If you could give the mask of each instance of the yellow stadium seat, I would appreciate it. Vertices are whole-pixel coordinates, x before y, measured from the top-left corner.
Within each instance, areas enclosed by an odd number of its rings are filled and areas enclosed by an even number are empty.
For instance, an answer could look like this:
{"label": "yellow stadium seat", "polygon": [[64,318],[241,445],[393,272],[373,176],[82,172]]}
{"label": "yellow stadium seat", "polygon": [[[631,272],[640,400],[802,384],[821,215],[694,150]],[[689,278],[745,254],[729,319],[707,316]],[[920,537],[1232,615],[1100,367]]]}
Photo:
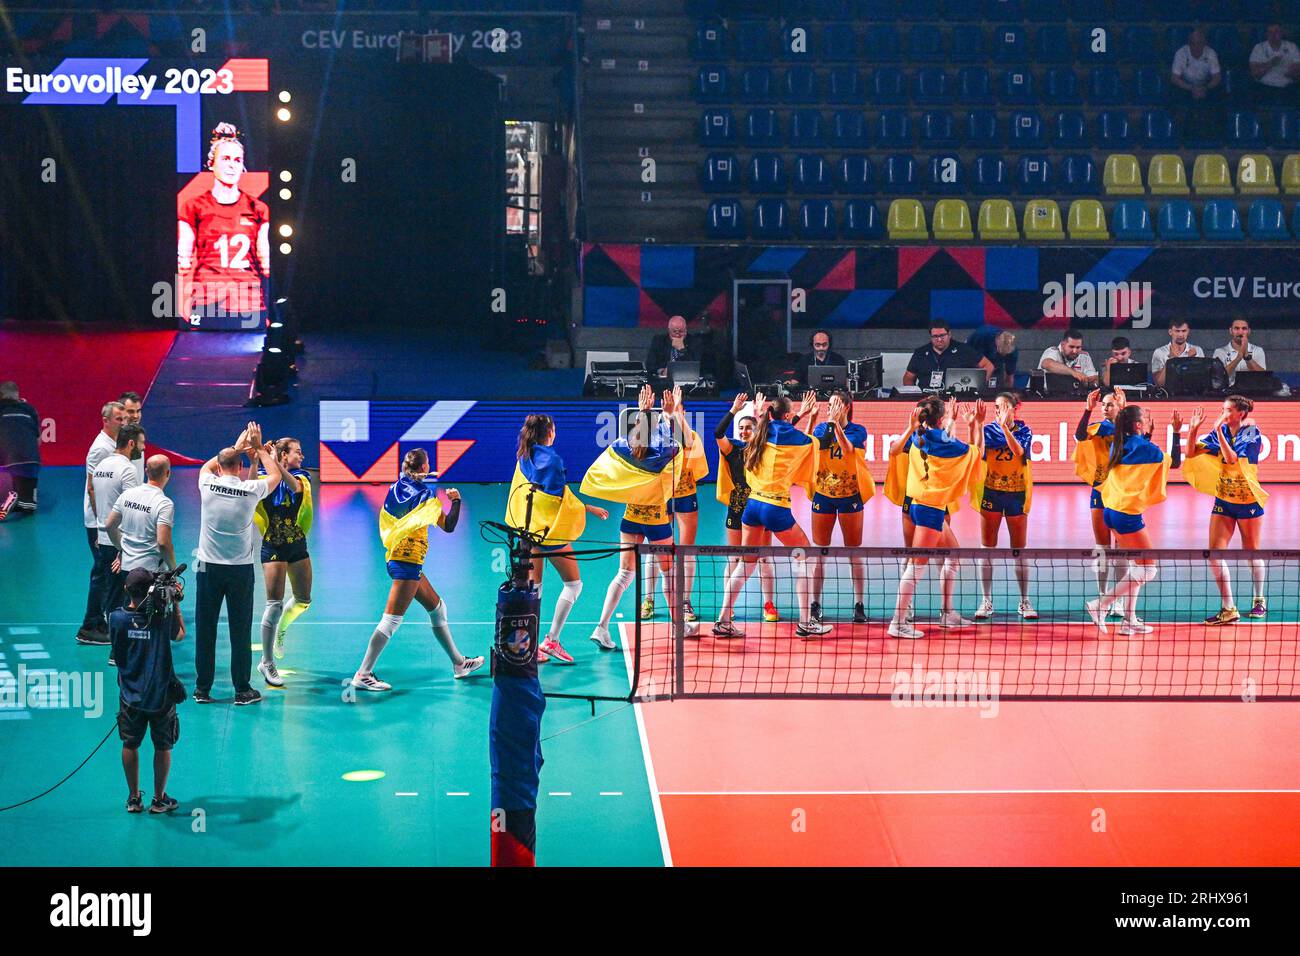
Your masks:
{"label": "yellow stadium seat", "polygon": [[1222,154],[1201,154],[1196,157],[1193,169],[1193,187],[1198,195],[1209,196],[1229,196],[1234,194],[1234,189],[1227,160]]}
{"label": "yellow stadium seat", "polygon": [[1288,194],[1295,194],[1300,193],[1300,154],[1290,154],[1285,157],[1282,168],[1282,176],[1281,181],[1283,190]]}
{"label": "yellow stadium seat", "polygon": [[1246,154],[1239,159],[1237,170],[1237,188],[1239,193],[1247,195],[1273,195],[1278,193],[1278,187],[1275,177],[1275,171],[1270,157],[1265,154]]}
{"label": "yellow stadium seat", "polygon": [[1155,195],[1188,195],[1190,191],[1184,166],[1181,157],[1171,154],[1161,154],[1152,157],[1148,167],[1148,185],[1151,193]]}
{"label": "yellow stadium seat", "polygon": [[1064,240],[1065,236],[1060,209],[1056,201],[1048,199],[1032,199],[1025,205],[1023,229],[1026,240]]}
{"label": "yellow stadium seat", "polygon": [[1110,236],[1107,226],[1104,207],[1097,199],[1080,199],[1072,202],[1069,209],[1068,224],[1070,238],[1074,240],[1108,240]]}
{"label": "yellow stadium seat", "polygon": [[933,226],[934,238],[939,241],[972,240],[974,236],[969,208],[963,199],[941,199],[936,203],[933,213]]}
{"label": "yellow stadium seat", "polygon": [[895,199],[890,204],[887,220],[887,227],[890,240],[929,240],[925,211],[920,201],[913,199]]}
{"label": "yellow stadium seat", "polygon": [[1010,201],[1005,199],[985,199],[980,206],[978,224],[980,239],[988,241],[1001,240],[1017,241],[1020,237],[1015,211]]}
{"label": "yellow stadium seat", "polygon": [[1140,166],[1136,157],[1130,154],[1113,154],[1107,157],[1104,168],[1103,180],[1106,193],[1114,195],[1140,195],[1145,193]]}

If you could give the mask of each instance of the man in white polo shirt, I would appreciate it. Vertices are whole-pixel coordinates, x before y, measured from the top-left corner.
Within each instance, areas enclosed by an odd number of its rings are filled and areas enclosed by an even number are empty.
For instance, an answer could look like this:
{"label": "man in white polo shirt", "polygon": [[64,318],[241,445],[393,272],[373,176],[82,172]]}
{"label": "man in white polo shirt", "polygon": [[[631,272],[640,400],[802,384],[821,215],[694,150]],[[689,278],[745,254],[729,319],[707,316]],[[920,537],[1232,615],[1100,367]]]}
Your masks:
{"label": "man in white polo shirt", "polygon": [[1251,327],[1245,319],[1235,319],[1229,329],[1230,339],[1228,344],[1215,350],[1213,357],[1223,363],[1228,379],[1229,385],[1235,385],[1237,371],[1267,371],[1264,349],[1250,344]]}
{"label": "man in white polo shirt", "polygon": [[97,529],[97,548],[99,560],[105,564],[107,572],[103,613],[106,617],[124,604],[123,584],[126,577],[117,571],[119,553],[105,527],[113,507],[124,492],[139,485],[135,461],[142,456],[145,443],[145,434],[139,426],[127,424],[119,429],[114,453],[104,458],[96,468],[92,476],[92,491],[96,509]]}
{"label": "man in white polo shirt", "polygon": [[104,405],[101,413],[102,427],[92,443],[86,457],[86,482],[83,497],[83,521],[93,562],[89,583],[86,613],[76,638],[79,643],[109,645],[108,624],[103,612],[105,592],[107,585],[107,566],[100,564],[98,546],[98,523],[92,497],[93,490],[92,479],[94,470],[105,458],[114,453],[119,430],[126,422],[125,410],[120,402],[110,402]]}
{"label": "man in white polo shirt", "polygon": [[1189,34],[1188,43],[1178,49],[1173,60],[1170,92],[1172,101],[1182,106],[1178,119],[1180,132],[1186,139],[1203,140],[1217,136],[1220,128],[1218,107],[1214,103],[1222,79],[1219,61],[1216,52],[1207,45],[1204,32],[1197,27]]}
{"label": "man in white polo shirt", "polygon": [[1166,366],[1170,358],[1205,358],[1204,349],[1189,343],[1190,325],[1185,319],[1171,319],[1168,331],[1170,343],[1155,349],[1152,355],[1151,366],[1152,379],[1157,388],[1165,388],[1167,372]]}
{"label": "man in white polo shirt", "polygon": [[1052,374],[1073,376],[1079,382],[1095,385],[1098,380],[1098,373],[1089,354],[1084,350],[1082,333],[1075,329],[1067,329],[1059,345],[1045,349],[1040,358],[1038,368]]}
{"label": "man in white polo shirt", "polygon": [[[257,534],[253,521],[257,504],[277,487],[282,477],[270,451],[263,444],[259,426],[251,422],[233,447],[227,448],[204,464],[200,471],[201,524],[196,567],[196,683],[193,698],[197,703],[212,703],[211,690],[214,679],[217,624],[223,600],[227,607],[231,653],[231,674],[237,706],[258,703],[262,697],[250,684],[252,660],[251,639]],[[265,475],[257,480],[244,480],[241,475],[242,455],[259,460]]]}
{"label": "man in white polo shirt", "polygon": [[1266,38],[1254,47],[1248,59],[1253,82],[1252,95],[1263,105],[1294,106],[1296,100],[1297,80],[1300,76],[1300,50],[1293,42],[1284,39],[1280,23],[1272,23],[1267,26]]}
{"label": "man in white polo shirt", "polygon": [[156,455],[149,458],[146,464],[147,483],[125,491],[113,506],[104,527],[120,554],[120,574],[125,575],[139,567],[152,572],[177,567],[173,542],[174,504],[163,492],[170,479],[170,461],[165,455]]}

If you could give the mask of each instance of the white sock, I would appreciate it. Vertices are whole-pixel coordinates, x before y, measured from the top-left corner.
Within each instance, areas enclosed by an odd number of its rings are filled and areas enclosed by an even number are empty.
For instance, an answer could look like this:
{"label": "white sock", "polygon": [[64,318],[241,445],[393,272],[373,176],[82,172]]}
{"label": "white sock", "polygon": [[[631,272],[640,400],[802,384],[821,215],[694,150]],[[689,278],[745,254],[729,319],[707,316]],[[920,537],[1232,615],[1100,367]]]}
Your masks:
{"label": "white sock", "polygon": [[865,603],[866,562],[864,558],[852,557],[850,561],[850,565],[856,603]]}
{"label": "white sock", "polygon": [[907,611],[911,604],[917,585],[926,572],[927,565],[918,565],[913,561],[909,561],[900,579],[893,622],[897,624],[901,623],[905,620]]}
{"label": "white sock", "polygon": [[557,599],[551,628],[547,636],[558,642],[563,628],[572,609],[582,591],[582,584],[581,579],[563,583],[561,594]]}
{"label": "white sock", "polygon": [[607,628],[624,593],[636,578],[633,571],[620,569],[608,586],[599,623],[600,627]]}
{"label": "white sock", "polygon": [[685,557],[684,580],[685,594],[683,600],[688,603],[691,598],[696,571],[696,559],[693,555]]}
{"label": "white sock", "polygon": [[764,557],[757,561],[764,602],[775,602],[776,584],[775,564],[770,558]]}
{"label": "white sock", "polygon": [[953,612],[953,592],[958,575],[959,563],[955,560],[945,558],[940,571],[941,595],[941,609],[943,613]]}
{"label": "white sock", "polygon": [[[1122,581],[1125,577],[1128,567],[1128,563],[1127,559],[1121,558],[1110,560],[1110,580],[1116,584]],[[1117,609],[1122,615],[1126,613],[1127,591],[1114,602]]]}
{"label": "white sock", "polygon": [[384,614],[371,637],[361,665],[357,672],[359,674],[371,674],[379,656],[402,621],[403,616]]}
{"label": "white sock", "polygon": [[1224,608],[1235,607],[1231,575],[1227,562],[1223,560],[1218,560],[1211,563],[1211,570],[1221,595],[1221,603]]}
{"label": "white sock", "polygon": [[432,628],[435,636],[455,667],[461,665],[465,659],[455,644],[448,621],[445,599],[441,599],[439,604],[429,612]]}
{"label": "white sock", "polygon": [[811,584],[806,559],[792,558],[791,562],[799,613],[799,624],[810,624]]}
{"label": "white sock", "polygon": [[734,605],[746,582],[753,573],[755,565],[740,559],[727,579],[724,589],[723,605],[718,620],[722,622],[732,621]]}
{"label": "white sock", "polygon": [[643,557],[643,600],[649,599],[653,601],[661,572],[658,556],[648,554]]}
{"label": "white sock", "polygon": [[279,600],[267,600],[261,623],[262,662],[270,662],[273,658],[273,647],[276,629],[283,612],[283,602]]}
{"label": "white sock", "polygon": [[1264,560],[1260,559],[1252,559],[1251,564],[1252,574],[1254,586],[1254,599],[1262,602],[1265,598],[1266,570],[1266,564]]}
{"label": "white sock", "polygon": [[1017,559],[1016,574],[1020,592],[1021,601],[1028,601],[1028,596],[1030,572],[1028,561],[1022,557]]}
{"label": "white sock", "polygon": [[981,585],[981,593],[984,601],[991,601],[992,597],[992,586],[994,575],[994,570],[991,559],[986,557],[979,558],[979,565]]}

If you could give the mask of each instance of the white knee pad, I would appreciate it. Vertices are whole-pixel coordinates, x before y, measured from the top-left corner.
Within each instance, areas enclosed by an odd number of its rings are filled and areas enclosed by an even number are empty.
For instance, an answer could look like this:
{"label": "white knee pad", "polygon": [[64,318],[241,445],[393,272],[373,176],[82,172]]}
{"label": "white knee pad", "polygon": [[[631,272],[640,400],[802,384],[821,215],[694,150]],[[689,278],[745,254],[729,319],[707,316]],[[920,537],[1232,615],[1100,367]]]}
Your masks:
{"label": "white knee pad", "polygon": [[448,623],[447,612],[447,606],[445,598],[442,598],[438,606],[429,612],[430,620],[434,626],[444,626]]}
{"label": "white knee pad", "polygon": [[583,585],[581,579],[573,581],[564,582],[562,588],[561,594],[558,599],[560,601],[566,601],[571,604],[575,604],[582,591]]}
{"label": "white knee pad", "polygon": [[[615,582],[620,588],[625,589],[631,585],[635,579],[635,571],[621,569],[616,573]],[[581,588],[581,582],[573,582],[580,593]],[[571,586],[568,582],[564,586],[566,590]]]}
{"label": "white knee pad", "polygon": [[803,558],[793,557],[791,559],[792,574],[796,580],[807,576],[807,560]]}
{"label": "white knee pad", "polygon": [[278,600],[268,600],[265,607],[262,622],[263,624],[272,625],[276,624],[282,616],[283,608],[283,602]]}
{"label": "white knee pad", "polygon": [[381,618],[376,630],[390,639],[402,622],[404,615],[396,615],[384,614]]}
{"label": "white knee pad", "polygon": [[1129,578],[1141,584],[1148,583],[1156,578],[1158,570],[1157,566],[1153,564],[1149,565],[1144,565],[1133,562],[1129,564],[1127,573]]}
{"label": "white knee pad", "polygon": [[958,574],[960,566],[960,562],[956,559],[946,558],[942,564],[940,574],[945,577],[952,577]]}

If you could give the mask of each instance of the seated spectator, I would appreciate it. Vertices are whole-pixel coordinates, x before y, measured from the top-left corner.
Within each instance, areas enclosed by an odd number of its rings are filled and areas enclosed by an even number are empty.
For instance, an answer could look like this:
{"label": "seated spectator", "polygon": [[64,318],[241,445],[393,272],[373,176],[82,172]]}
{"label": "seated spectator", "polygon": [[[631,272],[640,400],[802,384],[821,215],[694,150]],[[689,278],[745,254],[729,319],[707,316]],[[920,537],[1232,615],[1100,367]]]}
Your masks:
{"label": "seated spectator", "polygon": [[1059,345],[1044,350],[1037,367],[1051,374],[1068,375],[1079,381],[1094,385],[1098,382],[1098,374],[1090,356],[1084,349],[1082,333],[1075,329],[1068,329],[1064,334]]}
{"label": "seated spectator", "polygon": [[1251,328],[1246,319],[1235,319],[1229,329],[1230,339],[1228,344],[1215,350],[1213,357],[1222,363],[1227,373],[1229,386],[1235,384],[1237,371],[1267,371],[1264,349],[1249,343]]}
{"label": "seated spectator", "polygon": [[933,389],[942,387],[945,370],[949,368],[980,368],[990,377],[993,373],[994,367],[991,361],[969,344],[952,341],[951,328],[945,320],[940,319],[930,322],[930,343],[913,351],[903,378],[903,385],[908,386],[919,384],[923,389]]}
{"label": "seated spectator", "polygon": [[967,340],[967,344],[979,351],[994,366],[990,383],[992,387],[1007,389],[1014,388],[1018,362],[1018,352],[1015,333],[1009,330],[986,324],[977,329]]}
{"label": "seated spectator", "polygon": [[[34,407],[21,399],[18,387],[14,381],[0,382],[0,475],[8,475],[18,496],[14,506],[17,511],[34,514],[37,506],[37,487],[40,469],[40,419]],[[0,506],[8,492],[0,489]]]}
{"label": "seated spectator", "polygon": [[1099,379],[1103,392],[1111,391],[1110,370],[1115,364],[1126,364],[1133,361],[1133,352],[1130,341],[1127,337],[1117,336],[1112,341],[1110,356],[1106,359],[1102,367]]}
{"label": "seated spectator", "polygon": [[820,329],[813,332],[809,340],[811,351],[800,356],[794,368],[786,371],[785,385],[790,386],[808,386],[808,368],[816,366],[834,366],[847,367],[847,360],[837,352],[832,351],[832,339],[829,332]]}
{"label": "seated spectator", "polygon": [[1190,325],[1186,320],[1172,318],[1168,332],[1171,342],[1154,350],[1151,361],[1152,380],[1158,388],[1164,388],[1166,384],[1166,366],[1170,358],[1205,358],[1204,350],[1198,346],[1189,343]]}
{"label": "seated spectator", "polygon": [[651,376],[663,379],[668,378],[668,365],[673,362],[686,361],[700,361],[702,372],[712,372],[712,356],[698,341],[692,342],[688,337],[687,321],[680,315],[674,315],[669,320],[666,332],[656,335],[651,344],[647,364],[647,370]]}
{"label": "seated spectator", "polygon": [[1204,31],[1197,27],[1190,32],[1187,44],[1178,49],[1173,60],[1171,99],[1179,108],[1178,127],[1187,139],[1202,141],[1215,138],[1222,126],[1220,112],[1217,106],[1217,94],[1222,78],[1217,53],[1207,45]]}
{"label": "seated spectator", "polygon": [[1293,106],[1296,102],[1297,78],[1300,78],[1300,52],[1295,43],[1284,39],[1281,24],[1272,23],[1267,26],[1266,39],[1254,47],[1249,58],[1250,71],[1254,84],[1252,88],[1253,96],[1263,105]]}

